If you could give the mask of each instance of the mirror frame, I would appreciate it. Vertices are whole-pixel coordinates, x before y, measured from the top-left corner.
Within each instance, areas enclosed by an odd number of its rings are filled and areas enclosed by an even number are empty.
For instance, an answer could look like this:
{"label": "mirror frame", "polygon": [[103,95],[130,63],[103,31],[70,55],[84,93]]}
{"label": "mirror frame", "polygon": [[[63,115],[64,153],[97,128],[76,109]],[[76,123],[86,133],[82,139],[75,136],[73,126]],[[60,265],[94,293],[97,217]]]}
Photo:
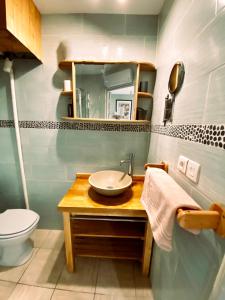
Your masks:
{"label": "mirror frame", "polygon": [[185,70],[183,62],[179,61],[175,63],[171,71],[168,84],[168,89],[171,95],[174,95],[178,93],[183,83],[185,72]]}
{"label": "mirror frame", "polygon": [[[140,73],[143,72],[151,72],[155,73],[156,69],[154,65],[150,62],[134,61],[105,61],[99,60],[101,61],[89,60],[64,60],[59,62],[59,68],[63,70],[67,70],[71,72],[72,90],[70,91],[66,91],[62,90],[61,93],[62,96],[67,96],[72,99],[72,103],[70,111],[72,111],[71,116],[62,116],[62,119],[67,121],[98,122],[110,123],[114,122],[121,123],[150,123],[150,120],[146,119],[142,120],[140,119],[136,120],[138,100],[140,98],[146,98],[153,99],[153,94],[150,92],[143,92],[139,91],[139,87]],[[131,120],[121,120],[101,119],[79,118],[76,115],[76,79],[75,81],[76,74],[76,65],[79,64],[109,64],[133,64],[137,65],[136,81],[135,86],[135,91],[134,104],[132,116]]]}

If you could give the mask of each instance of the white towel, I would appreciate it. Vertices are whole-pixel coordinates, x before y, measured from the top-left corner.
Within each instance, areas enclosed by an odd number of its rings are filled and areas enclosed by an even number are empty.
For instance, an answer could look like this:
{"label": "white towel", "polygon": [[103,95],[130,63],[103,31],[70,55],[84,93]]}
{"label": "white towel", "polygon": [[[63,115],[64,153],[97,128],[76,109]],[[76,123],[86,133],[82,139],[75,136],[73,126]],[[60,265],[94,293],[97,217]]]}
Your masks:
{"label": "white towel", "polygon": [[[154,239],[158,246],[163,249],[167,251],[172,251],[172,238],[173,230],[176,214],[177,208],[200,209],[200,206],[177,184],[166,172],[161,169],[157,168],[148,168],[146,172],[143,190],[141,198],[141,202],[145,209],[149,218]],[[192,233],[197,233],[199,232],[191,230]]]}

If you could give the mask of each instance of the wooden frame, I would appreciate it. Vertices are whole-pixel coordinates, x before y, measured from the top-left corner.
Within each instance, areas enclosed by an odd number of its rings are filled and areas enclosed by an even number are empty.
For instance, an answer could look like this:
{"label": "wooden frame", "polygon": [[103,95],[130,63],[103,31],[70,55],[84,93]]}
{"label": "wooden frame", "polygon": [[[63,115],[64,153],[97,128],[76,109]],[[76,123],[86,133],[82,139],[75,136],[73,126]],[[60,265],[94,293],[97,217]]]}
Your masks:
{"label": "wooden frame", "polygon": [[167,164],[163,162],[159,163],[161,164],[148,163],[144,165],[144,168],[147,169],[149,167],[159,168],[162,169],[168,173],[168,164]]}
{"label": "wooden frame", "polygon": [[[131,122],[143,122],[148,123],[151,121],[143,120],[136,120],[138,102],[140,98],[149,99],[153,98],[151,93],[144,93],[138,91],[140,76],[140,72],[144,71],[145,72],[155,72],[156,70],[155,66],[151,63],[146,62],[130,61],[98,61],[70,60],[66,60],[59,62],[59,67],[62,69],[72,69],[73,94],[73,105],[74,117],[61,117],[65,120],[74,121],[81,121],[114,122],[118,123],[122,121]],[[130,120],[110,119],[100,119],[78,118],[76,115],[76,85],[75,78],[76,72],[75,70],[76,64],[95,64],[99,65],[108,64],[136,64],[137,66],[135,86],[134,90],[134,94],[132,114]]]}
{"label": "wooden frame", "polygon": [[147,275],[149,271],[151,252],[152,236],[146,213],[140,202],[140,198],[144,179],[144,175],[133,176],[133,184],[131,188],[131,192],[125,193],[113,199],[99,195],[90,190],[90,186],[87,178],[91,175],[87,173],[76,174],[76,181],[68,191],[59,204],[58,209],[63,213],[66,255],[67,268],[69,272],[73,272],[75,268],[75,256],[107,257],[117,259],[128,259],[142,262],[142,266],[143,274]]}
{"label": "wooden frame", "polygon": [[123,120],[131,120],[132,112],[132,100],[126,100],[120,99],[116,99],[116,112],[119,113],[119,106],[120,104],[124,104],[129,105],[129,109],[128,114],[129,118],[128,119],[124,118]]}
{"label": "wooden frame", "polygon": [[40,62],[42,57],[41,32],[41,15],[33,1],[34,0],[25,0],[21,1],[9,0],[0,0],[0,52],[11,52],[32,53]]}
{"label": "wooden frame", "polygon": [[177,214],[177,220],[180,226],[185,229],[213,229],[220,237],[225,238],[225,206],[221,204],[214,203],[210,208],[210,210],[192,210],[178,209]]}

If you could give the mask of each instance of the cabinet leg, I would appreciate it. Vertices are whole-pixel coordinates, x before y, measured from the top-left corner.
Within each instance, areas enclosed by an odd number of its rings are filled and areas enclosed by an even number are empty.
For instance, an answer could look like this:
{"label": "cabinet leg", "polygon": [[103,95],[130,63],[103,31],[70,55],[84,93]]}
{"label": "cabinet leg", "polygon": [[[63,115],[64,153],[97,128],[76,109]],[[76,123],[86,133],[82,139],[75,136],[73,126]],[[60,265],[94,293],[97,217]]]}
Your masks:
{"label": "cabinet leg", "polygon": [[149,222],[146,223],[145,232],[144,247],[143,251],[142,266],[142,271],[143,275],[148,276],[150,265],[151,256],[152,244],[152,234],[151,227]]}
{"label": "cabinet leg", "polygon": [[66,259],[67,269],[69,272],[73,272],[74,270],[74,264],[73,247],[72,238],[71,227],[70,218],[70,214],[69,212],[65,212],[63,213],[64,229],[65,249],[66,253]]}

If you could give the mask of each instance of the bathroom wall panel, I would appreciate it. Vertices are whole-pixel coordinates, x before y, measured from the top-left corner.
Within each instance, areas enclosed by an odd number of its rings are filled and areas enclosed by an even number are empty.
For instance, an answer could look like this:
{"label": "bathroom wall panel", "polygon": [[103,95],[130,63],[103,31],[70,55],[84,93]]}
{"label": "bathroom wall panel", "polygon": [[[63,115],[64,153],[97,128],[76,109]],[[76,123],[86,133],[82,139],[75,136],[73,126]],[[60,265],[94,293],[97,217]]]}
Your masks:
{"label": "bathroom wall panel", "polygon": [[220,13],[220,10],[224,9],[225,5],[224,0],[217,0],[217,13]]}
{"label": "bathroom wall panel", "polygon": [[[136,25],[141,23],[142,16],[134,16],[129,19],[129,26],[126,22],[127,15],[93,15],[73,14],[63,15],[42,15],[42,22],[43,62],[42,66],[33,60],[15,60],[14,69],[16,81],[16,93],[18,105],[19,120],[29,122],[20,128],[28,189],[28,194],[31,208],[41,215],[40,228],[62,228],[61,217],[58,213],[56,207],[58,202],[74,180],[76,172],[90,172],[108,168],[118,169],[120,160],[125,158],[130,151],[135,153],[135,172],[140,174],[144,172],[143,166],[147,159],[149,143],[149,132],[132,132],[129,128],[125,131],[106,131],[107,127],[96,130],[73,129],[69,129],[68,123],[66,129],[60,125],[61,117],[67,115],[67,105],[70,100],[66,97],[60,96],[64,79],[71,79],[70,71],[63,71],[58,68],[58,62],[61,52],[60,43],[66,39],[72,42],[74,51],[74,59],[98,59],[103,58],[102,47],[108,47],[107,57],[111,59],[117,59],[120,54],[127,60],[131,59],[155,62],[157,26],[157,16],[144,16],[145,22],[141,30],[135,32]],[[23,197],[21,189],[12,190],[12,194],[7,194],[6,188],[10,180],[16,182],[15,186],[19,186],[20,178],[18,173],[13,172],[13,166],[8,176],[1,176],[0,185],[6,201],[2,202],[2,210],[7,209],[10,200],[10,207],[23,207]],[[6,128],[5,124],[0,130],[1,145],[0,150],[0,163],[12,165],[17,164],[15,140],[14,136],[7,141],[8,132],[13,132],[15,128]],[[0,120],[12,120],[12,111],[8,75],[2,71],[2,62],[0,62]],[[118,54],[117,48],[123,50]],[[151,25],[150,32],[146,30]]]}
{"label": "bathroom wall panel", "polygon": [[205,103],[204,118],[203,122],[206,123],[211,123],[215,121],[216,119],[217,123],[224,123],[225,117],[225,91],[224,87],[225,77],[225,67],[223,64],[221,67],[216,69],[216,70],[211,72],[211,75],[209,79],[209,83],[208,87],[207,96]]}
{"label": "bathroom wall panel", "polygon": [[48,228],[53,229],[58,228],[62,228],[62,218],[61,213],[57,211],[57,205],[63,196],[66,190],[68,190],[71,184],[71,182],[61,180],[59,181],[50,181],[45,179],[43,180],[31,180],[27,180],[29,199],[30,197],[30,208],[37,212],[41,217],[39,223],[39,228]]}
{"label": "bathroom wall panel", "polygon": [[154,295],[154,299],[161,300],[183,299],[204,300],[208,299],[221,263],[225,246],[223,242],[211,232],[208,233],[204,232],[197,236],[189,233],[176,226],[175,227],[175,237],[173,241],[173,246],[174,250],[171,252],[165,252],[156,246],[154,247],[152,265],[152,283]]}
{"label": "bathroom wall panel", "polygon": [[[187,7],[185,11],[182,14],[182,18],[179,23],[175,25],[174,38],[174,48],[179,50],[179,52],[183,52],[191,46],[193,41],[215,16],[215,0],[200,0],[196,1],[192,1],[191,5]],[[204,14],[202,12],[203,6],[204,8]]]}
{"label": "bathroom wall panel", "polygon": [[21,184],[19,167],[17,151],[15,140],[15,128],[0,128],[0,136],[1,140],[0,153],[0,212],[2,212],[7,208],[16,208],[23,207],[22,185]]}
{"label": "bathroom wall panel", "polygon": [[[225,87],[224,82],[224,51],[225,43],[224,34],[225,14],[221,2],[217,7],[217,1],[188,1],[170,0],[165,3],[160,19],[157,52],[157,75],[155,88],[151,138],[148,161],[155,162],[163,160],[169,163],[169,174],[206,210],[214,202],[220,202],[225,203],[224,172],[225,148],[205,144],[196,139],[186,140],[182,134],[173,136],[173,131],[168,129],[181,125],[196,124],[200,126],[212,124],[216,127],[211,129],[213,137],[224,134],[217,130],[224,122],[225,111],[224,102]],[[155,300],[186,299],[199,300],[216,299],[209,297],[221,266],[225,247],[225,240],[218,237],[210,230],[206,230],[195,236],[183,230],[176,225],[173,242],[173,251],[168,253],[154,246],[151,273],[152,288]],[[167,124],[165,129],[162,122],[165,97],[168,93],[168,82],[170,71],[174,62],[179,60],[183,61],[185,66],[185,75],[183,87],[176,97],[174,109],[173,122]],[[180,153],[201,164],[199,183],[195,184],[177,170],[176,165]],[[216,295],[222,294],[224,287],[216,285]],[[155,125],[161,125],[161,131],[154,130]],[[184,131],[190,135],[185,138],[191,138],[191,132],[185,131],[188,128],[184,126]],[[222,274],[225,269],[221,269]]]}

